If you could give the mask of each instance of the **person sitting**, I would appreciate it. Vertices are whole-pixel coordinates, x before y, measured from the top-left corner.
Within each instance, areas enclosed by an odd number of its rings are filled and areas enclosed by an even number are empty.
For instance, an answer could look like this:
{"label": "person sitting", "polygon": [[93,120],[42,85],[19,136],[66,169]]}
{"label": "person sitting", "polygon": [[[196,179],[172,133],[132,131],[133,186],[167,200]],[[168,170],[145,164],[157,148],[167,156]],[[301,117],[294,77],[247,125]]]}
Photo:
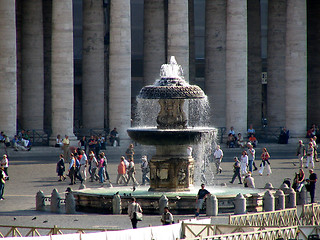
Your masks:
{"label": "person sitting", "polygon": [[56,140],[55,148],[56,147],[62,147],[63,146],[62,139],[60,134],[58,134]]}
{"label": "person sitting", "polygon": [[246,143],[243,138],[241,133],[238,133],[237,140],[237,146],[243,148],[246,146]]}
{"label": "person sitting", "polygon": [[255,136],[253,135],[255,134],[251,134],[249,137],[249,141],[255,149],[255,147],[256,147],[258,142]]}
{"label": "person sitting", "polygon": [[288,144],[289,135],[289,131],[288,129],[287,131],[285,127],[283,127],[280,133],[278,143],[281,144]]}
{"label": "person sitting", "polygon": [[227,146],[230,148],[234,148],[235,144],[235,137],[231,134],[233,133],[229,133],[228,136],[227,142]]}
{"label": "person sitting", "polygon": [[302,168],[300,168],[299,173],[297,173],[296,172],[295,177],[293,181],[292,187],[296,192],[300,192],[303,186],[304,186],[305,178],[305,174]]}
{"label": "person sitting", "polygon": [[255,129],[253,129],[253,125],[251,123],[248,130],[247,129],[248,138],[253,134],[254,136],[255,132]]}
{"label": "person sitting", "polygon": [[21,150],[24,151],[29,151],[32,149],[30,148],[26,148],[26,147],[22,145],[21,141],[19,140],[17,135],[15,135],[13,140],[12,141],[14,150],[17,151]]}
{"label": "person sitting", "polygon": [[245,187],[251,188],[255,188],[255,184],[254,179],[251,175],[251,172],[249,171],[244,179],[244,180],[243,182]]}
{"label": "person sitting", "polygon": [[316,129],[314,123],[307,132],[306,138],[313,138],[316,134]]}

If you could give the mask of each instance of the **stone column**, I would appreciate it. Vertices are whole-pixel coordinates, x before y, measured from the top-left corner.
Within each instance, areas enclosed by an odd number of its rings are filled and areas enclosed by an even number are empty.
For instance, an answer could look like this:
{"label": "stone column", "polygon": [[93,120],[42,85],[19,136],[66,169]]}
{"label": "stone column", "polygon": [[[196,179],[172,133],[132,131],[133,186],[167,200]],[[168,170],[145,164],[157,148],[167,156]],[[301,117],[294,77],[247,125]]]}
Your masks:
{"label": "stone column", "polygon": [[167,46],[168,50],[167,58],[168,56],[167,62],[171,56],[175,56],[178,64],[182,66],[184,73],[184,77],[187,82],[189,82],[189,42],[188,9],[188,0],[169,0],[168,3],[168,27]]}
{"label": "stone column", "polygon": [[247,0],[228,0],[227,5],[226,50],[226,127],[234,126],[234,127],[237,132],[246,133],[247,129]]}
{"label": "stone column", "polygon": [[286,78],[286,122],[286,126],[290,131],[290,135],[293,137],[301,137],[305,136],[307,119],[307,62],[306,58],[307,52],[307,42],[306,35],[307,37],[306,1],[296,0],[287,1],[287,16],[286,47],[286,60],[285,64]]}
{"label": "stone column", "polygon": [[267,66],[268,70],[267,95],[267,112],[268,126],[275,127],[285,126],[285,99],[286,95],[285,70],[285,56],[286,20],[286,6],[287,0],[269,0],[268,5],[268,52]]}
{"label": "stone column", "polygon": [[206,0],[205,33],[205,59],[206,63],[205,72],[205,93],[207,94],[209,102],[211,106],[210,111],[210,116],[212,116],[211,123],[217,127],[226,127],[226,0]]}
{"label": "stone column", "polygon": [[22,27],[22,91],[22,127],[26,129],[34,129],[43,130],[44,120],[44,72],[43,39],[43,28],[42,5],[42,1],[36,0],[22,1],[22,16],[23,20]]}
{"label": "stone column", "polygon": [[261,25],[260,4],[260,0],[248,0],[248,124],[252,124],[257,127],[261,126],[262,112],[262,93],[261,74],[262,70],[261,55]]}
{"label": "stone column", "polygon": [[109,66],[109,128],[112,129],[116,127],[119,133],[119,137],[123,139],[129,139],[126,130],[130,127],[131,121],[131,40],[130,17],[130,0],[112,0],[110,7],[110,43]]}
{"label": "stone column", "polygon": [[10,137],[14,136],[16,133],[17,107],[17,67],[16,44],[16,24],[15,5],[15,1],[0,0],[0,58],[0,110],[1,114],[0,121],[1,130]]}
{"label": "stone column", "polygon": [[82,110],[83,128],[104,128],[104,22],[103,1],[99,1],[83,0],[83,56],[82,69],[83,73],[82,78]]}
{"label": "stone column", "polygon": [[55,139],[58,134],[64,135],[68,135],[70,140],[74,140],[73,127],[74,105],[74,96],[73,51],[73,25],[72,4],[72,0],[56,0],[52,2],[52,66],[51,64],[52,72],[52,80],[51,84],[52,98],[52,133],[50,143],[54,143]]}
{"label": "stone column", "polygon": [[145,0],[144,3],[144,85],[148,85],[153,84],[155,80],[159,78],[160,69],[161,65],[167,62],[166,58],[165,39],[165,21],[164,0]]}

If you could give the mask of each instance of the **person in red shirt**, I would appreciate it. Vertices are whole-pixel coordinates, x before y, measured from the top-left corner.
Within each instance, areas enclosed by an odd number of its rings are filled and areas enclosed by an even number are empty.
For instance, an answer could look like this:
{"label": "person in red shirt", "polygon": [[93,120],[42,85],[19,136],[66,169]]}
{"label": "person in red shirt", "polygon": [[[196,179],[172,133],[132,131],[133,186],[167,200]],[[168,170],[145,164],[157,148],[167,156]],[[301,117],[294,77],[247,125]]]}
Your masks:
{"label": "person in red shirt", "polygon": [[124,183],[124,185],[127,181],[126,174],[126,167],[124,161],[125,157],[123,156],[121,156],[119,165],[118,166],[118,173],[116,182],[117,184],[121,184]]}

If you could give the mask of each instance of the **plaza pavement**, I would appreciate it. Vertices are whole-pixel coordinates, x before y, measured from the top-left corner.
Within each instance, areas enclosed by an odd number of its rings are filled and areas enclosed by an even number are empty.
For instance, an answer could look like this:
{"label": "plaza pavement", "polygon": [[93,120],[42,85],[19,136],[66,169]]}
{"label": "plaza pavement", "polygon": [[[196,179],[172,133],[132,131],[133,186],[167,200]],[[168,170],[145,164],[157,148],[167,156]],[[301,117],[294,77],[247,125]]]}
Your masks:
{"label": "plaza pavement", "polygon": [[[83,228],[109,228],[122,229],[131,228],[131,223],[127,215],[111,215],[92,213],[86,213],[78,212],[75,214],[55,214],[48,211],[43,212],[35,211],[35,198],[36,194],[39,190],[43,191],[45,195],[51,195],[52,190],[56,188],[62,197],[70,181],[58,182],[58,178],[55,171],[57,159],[62,149],[51,147],[33,147],[30,152],[16,152],[11,149],[8,150],[9,160],[9,172],[10,180],[6,183],[5,188],[4,201],[0,201],[0,225],[15,225],[51,227],[55,225],[60,227]],[[267,147],[271,157],[271,167],[273,173],[269,176],[259,176],[257,171],[253,172],[257,188],[263,188],[266,182],[271,182],[274,187],[279,187],[286,177],[293,179],[294,173],[298,171],[299,166],[295,152],[298,139],[290,139],[289,145],[269,144],[260,143],[256,149],[257,167],[260,163],[260,157],[263,147]],[[222,165],[223,170],[221,174],[215,176],[215,181],[217,184],[226,183],[231,186],[229,182],[233,173],[232,165],[234,156],[240,157],[241,149],[237,148],[231,149],[227,149],[225,144],[221,144],[224,154]],[[122,146],[118,147],[109,147],[105,150],[108,161],[108,171],[113,183],[117,175],[117,166],[121,155],[124,155],[127,146]],[[139,161],[141,154],[147,154],[151,157],[154,152],[153,147],[149,147],[135,146],[137,170],[136,179],[141,181],[140,161]],[[143,221],[138,223],[138,227],[161,225],[159,215],[145,215]],[[227,219],[225,214],[220,214],[212,220],[218,223],[226,223]],[[193,215],[176,215],[174,220],[193,218]],[[100,187],[101,185],[96,182],[87,182],[85,183],[87,187]],[[315,163],[315,171],[319,176],[320,172],[320,163]],[[316,192],[317,200],[320,199],[319,193],[320,189],[318,182]],[[72,185],[72,189],[78,189],[80,184]],[[0,154],[5,153],[2,145],[0,149]],[[238,180],[236,180],[234,186],[238,187]],[[310,175],[305,170],[307,178]],[[211,168],[215,171],[213,163]]]}

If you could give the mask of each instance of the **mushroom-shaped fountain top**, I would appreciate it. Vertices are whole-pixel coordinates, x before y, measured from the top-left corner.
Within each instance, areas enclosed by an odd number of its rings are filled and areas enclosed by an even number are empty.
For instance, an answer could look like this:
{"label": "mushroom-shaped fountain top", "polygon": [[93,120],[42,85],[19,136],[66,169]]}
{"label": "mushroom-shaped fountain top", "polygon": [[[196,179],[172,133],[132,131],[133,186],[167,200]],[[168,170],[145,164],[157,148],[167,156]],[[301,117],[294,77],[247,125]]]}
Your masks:
{"label": "mushroom-shaped fountain top", "polygon": [[205,98],[205,95],[201,88],[195,85],[190,85],[184,80],[182,66],[178,65],[174,56],[171,56],[169,64],[162,64],[160,71],[160,80],[157,80],[154,85],[149,85],[142,88],[137,98],[148,99],[194,99]]}

